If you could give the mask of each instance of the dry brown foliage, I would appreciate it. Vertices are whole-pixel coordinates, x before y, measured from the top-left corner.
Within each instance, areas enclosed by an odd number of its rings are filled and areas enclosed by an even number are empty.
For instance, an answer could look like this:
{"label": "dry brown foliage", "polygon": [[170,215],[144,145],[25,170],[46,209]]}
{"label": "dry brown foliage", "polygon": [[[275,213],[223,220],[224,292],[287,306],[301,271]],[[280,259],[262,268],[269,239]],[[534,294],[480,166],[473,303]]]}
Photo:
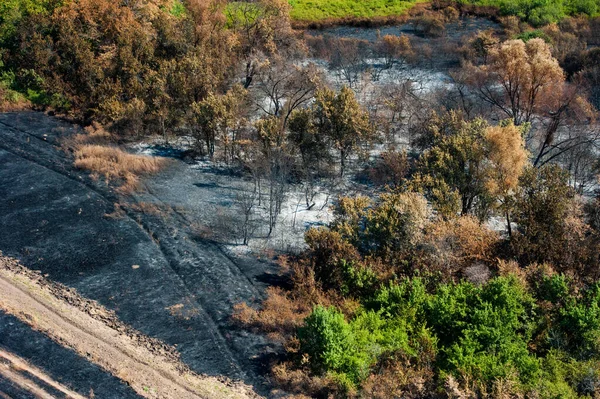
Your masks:
{"label": "dry brown foliage", "polygon": [[267,290],[267,298],[261,305],[259,310],[255,309],[244,303],[237,304],[234,308],[233,320],[238,323],[246,327],[250,327],[268,335],[270,339],[283,343],[292,336],[312,310],[312,303],[302,300],[295,299],[293,295],[278,287],[269,287]]}
{"label": "dry brown foliage", "polygon": [[62,139],[62,147],[65,152],[73,152],[82,146],[87,145],[101,145],[105,146],[110,145],[116,145],[117,139],[113,134],[106,130],[98,123],[95,122],[84,128],[84,133],[80,133],[69,136]]}
{"label": "dry brown foliage", "polygon": [[119,185],[118,190],[123,193],[130,193],[139,188],[139,181],[141,176],[158,172],[166,163],[166,159],[128,153],[117,146],[117,140],[115,136],[106,130],[97,122],[85,128],[85,133],[73,135],[63,140],[62,144],[64,151],[72,151],[74,155],[74,165],[80,169],[90,171],[93,178],[97,179],[103,177],[107,183],[115,182]]}
{"label": "dry brown foliage", "polygon": [[287,391],[297,394],[291,398],[302,399],[316,397],[322,397],[325,392],[334,390],[334,383],[326,377],[311,376],[308,370],[300,369],[289,362],[285,362],[275,365],[272,369],[272,375],[275,383]]}
{"label": "dry brown foliage", "polygon": [[137,202],[139,203],[131,204],[130,206],[133,210],[147,214],[147,215],[160,216],[164,215],[165,211],[155,204],[147,202]]}
{"label": "dry brown foliage", "polygon": [[380,158],[374,167],[369,171],[370,178],[373,183],[377,185],[388,185],[394,188],[401,186],[409,170],[409,163],[406,151],[401,151],[392,150],[381,153]]}
{"label": "dry brown foliage", "polygon": [[463,216],[452,220],[440,220],[435,223],[430,224],[425,233],[424,245],[426,249],[428,262],[436,269],[440,268],[452,272],[462,272],[469,266],[481,263],[490,265],[493,261],[494,248],[500,239],[498,234],[482,224],[474,216]]}
{"label": "dry brown foliage", "polygon": [[128,153],[116,146],[116,138],[109,132],[103,129],[101,125],[96,123],[85,128],[85,134],[78,134],[70,137],[63,142],[63,147],[74,152],[75,159],[74,163],[77,168],[90,171],[95,178],[104,177],[107,183],[115,181],[120,184],[119,191],[129,194],[139,188],[139,180],[141,176],[158,172],[166,163],[166,159]]}
{"label": "dry brown foliage", "polygon": [[525,147],[525,143],[522,137],[521,129],[513,124],[505,126],[495,126],[487,128],[485,136],[488,148],[488,153],[487,157],[490,163],[487,172],[489,178],[486,182],[487,189],[495,196],[500,196],[505,197],[512,193],[517,186],[524,169],[528,161],[529,154]]}
{"label": "dry brown foliage", "polygon": [[561,90],[565,80],[564,74],[557,60],[552,56],[550,46],[541,39],[535,37],[526,43],[521,40],[508,40],[497,47],[489,50],[489,64],[480,67],[466,66],[469,77],[467,82],[475,88],[482,99],[495,107],[501,112],[514,120],[515,126],[530,121],[534,114],[543,108],[546,100],[553,97],[553,93]]}
{"label": "dry brown foliage", "polygon": [[526,24],[521,21],[519,17],[515,16],[503,16],[499,20],[504,30],[505,37],[513,37],[517,35],[527,28]]}
{"label": "dry brown foliage", "polygon": [[429,367],[422,367],[412,364],[408,361],[400,361],[396,359],[384,359],[379,365],[374,368],[374,371],[363,384],[360,396],[362,398],[384,399],[391,398],[404,398],[408,399],[417,398],[421,398],[429,391],[433,388],[433,370]]}
{"label": "dry brown foliage", "polygon": [[425,12],[420,15],[414,18],[412,22],[416,31],[420,32],[422,35],[430,37],[440,37],[445,35],[446,29],[446,16],[442,14],[434,12]]}

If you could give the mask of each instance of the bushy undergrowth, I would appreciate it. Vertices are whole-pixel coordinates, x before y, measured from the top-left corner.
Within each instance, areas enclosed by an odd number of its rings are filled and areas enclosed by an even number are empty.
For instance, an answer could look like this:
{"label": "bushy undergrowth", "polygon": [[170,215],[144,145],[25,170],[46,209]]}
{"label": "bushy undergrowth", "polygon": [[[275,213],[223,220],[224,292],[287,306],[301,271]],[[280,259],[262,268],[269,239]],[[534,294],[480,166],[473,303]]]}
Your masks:
{"label": "bushy undergrowth", "polygon": [[[450,376],[462,383],[462,390],[481,394],[492,391],[496,381],[511,381],[514,393],[538,394],[542,397],[576,397],[595,393],[598,387],[596,362],[599,327],[597,287],[592,287],[575,296],[568,296],[562,291],[543,306],[538,297],[514,275],[495,277],[480,287],[468,282],[442,284],[432,289],[426,288],[426,280],[418,277],[406,279],[382,288],[372,296],[361,299],[364,303],[351,318],[346,318],[337,308],[317,306],[298,331],[300,352],[308,356],[310,368],[315,373],[326,373],[347,392],[352,391],[372,373],[379,360],[391,356],[408,359],[409,364],[421,366],[424,359],[434,359],[430,366],[435,376],[429,383],[431,389],[444,383]],[[564,276],[557,275],[553,277],[545,277],[546,284],[565,284]],[[562,309],[557,311],[552,309],[565,299],[569,303]],[[568,369],[571,373],[557,372],[559,368]],[[537,295],[548,295],[548,291],[542,289]]]}

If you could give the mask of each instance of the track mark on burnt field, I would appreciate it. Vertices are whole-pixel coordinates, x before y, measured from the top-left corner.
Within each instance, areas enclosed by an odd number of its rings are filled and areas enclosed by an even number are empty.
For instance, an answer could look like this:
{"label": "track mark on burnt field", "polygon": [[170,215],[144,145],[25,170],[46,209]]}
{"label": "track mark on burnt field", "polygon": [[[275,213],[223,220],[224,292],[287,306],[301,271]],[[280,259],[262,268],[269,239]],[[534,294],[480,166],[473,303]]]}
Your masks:
{"label": "track mark on burnt field", "polygon": [[[61,344],[70,348],[129,384],[140,395],[147,398],[256,398],[257,396],[249,387],[213,377],[201,376],[192,372],[182,363],[173,357],[174,352],[152,339],[144,340],[142,335],[114,320],[114,314],[96,303],[80,297],[72,290],[55,283],[51,283],[34,273],[21,266],[15,261],[0,255],[0,307],[6,312],[15,316],[33,328],[42,332]],[[114,323],[122,328],[115,330]],[[81,396],[72,396],[77,399]]]}
{"label": "track mark on burnt field", "polygon": [[43,398],[53,399],[55,392],[67,399],[86,399],[77,393],[70,390],[54,380],[38,369],[19,357],[0,348],[0,376],[11,382],[19,388],[30,393],[36,397]]}
{"label": "track mark on burnt field", "polygon": [[[143,217],[142,213],[125,205],[124,209],[126,218],[135,223],[155,246],[165,260],[172,273],[171,277],[179,287],[180,294],[192,300],[206,326],[206,332],[212,335],[212,343],[223,358],[231,359],[227,362],[237,371],[227,374],[235,378],[243,378],[249,382],[264,384],[262,378],[256,379],[256,370],[249,370],[251,353],[256,346],[261,347],[262,343],[257,344],[254,338],[241,337],[252,342],[235,344],[231,341],[229,321],[232,305],[240,301],[258,298],[262,295],[253,282],[227,254],[216,244],[208,242],[195,245],[188,241],[180,248],[171,239],[168,226],[163,223],[158,225],[150,223],[148,217]],[[42,137],[4,121],[0,123],[4,129],[6,140],[0,142],[0,148],[13,155],[63,176],[95,194],[108,205],[123,202],[123,198],[117,195],[107,187],[101,187],[87,176],[78,172],[71,163],[69,159],[58,146],[59,142],[51,135]],[[216,287],[227,297],[224,301],[214,294]],[[190,224],[187,220],[178,215],[178,224]],[[32,136],[35,140],[25,140],[24,136]],[[166,207],[171,207],[157,198]],[[171,245],[165,245],[169,240]]]}

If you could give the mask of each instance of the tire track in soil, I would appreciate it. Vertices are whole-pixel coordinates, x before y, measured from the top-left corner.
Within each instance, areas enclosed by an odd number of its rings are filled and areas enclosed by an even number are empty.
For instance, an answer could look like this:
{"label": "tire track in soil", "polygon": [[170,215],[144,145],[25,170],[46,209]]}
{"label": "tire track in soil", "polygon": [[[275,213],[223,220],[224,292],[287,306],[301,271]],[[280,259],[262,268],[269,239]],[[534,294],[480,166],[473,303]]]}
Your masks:
{"label": "tire track in soil", "polygon": [[[0,376],[5,378],[24,390],[30,392],[37,397],[44,399],[54,399],[52,392],[48,392],[48,388],[63,395],[65,399],[87,399],[73,391],[70,390],[54,380],[38,369],[30,365],[24,360],[4,350],[0,346]],[[34,378],[28,378],[25,373],[30,375]]]}
{"label": "tire track in soil", "polygon": [[[185,280],[179,272],[180,262],[172,251],[166,250],[161,237],[156,238],[152,229],[142,218],[136,217],[144,212],[137,212],[128,207],[122,207],[126,217],[137,225],[157,248],[166,261],[177,280],[185,288],[187,296],[193,298],[200,312],[206,316],[206,320],[210,326],[209,330],[220,350],[230,359],[229,363],[235,367],[240,378],[246,379],[250,376],[241,368],[241,364],[247,363],[247,359],[241,359],[237,354],[237,349],[224,336],[218,324],[212,315],[205,309],[204,305],[190,289]],[[9,138],[13,146],[7,145],[7,140],[0,141],[0,148],[16,156],[63,176],[93,192],[109,204],[119,203],[121,198],[108,190],[103,190],[93,183],[88,176],[79,174],[71,162],[60,163],[42,159],[38,156],[34,155],[22,148],[23,144],[18,137]],[[47,146],[53,146],[50,154],[48,150],[43,150],[48,157],[57,157],[54,151],[60,151],[56,143],[48,141],[54,137],[42,137],[0,120],[0,124],[8,129],[31,137]],[[255,297],[263,296],[256,288],[248,276],[243,273],[237,264],[231,260],[229,256],[223,253],[223,248],[217,247],[229,261],[226,266],[231,269],[231,262],[246,281],[250,283],[254,290]],[[164,202],[157,198],[163,205],[168,207],[176,214],[178,213]],[[29,146],[34,147],[29,143],[25,143]],[[31,150],[40,150],[37,147]],[[190,223],[185,218],[185,222]]]}

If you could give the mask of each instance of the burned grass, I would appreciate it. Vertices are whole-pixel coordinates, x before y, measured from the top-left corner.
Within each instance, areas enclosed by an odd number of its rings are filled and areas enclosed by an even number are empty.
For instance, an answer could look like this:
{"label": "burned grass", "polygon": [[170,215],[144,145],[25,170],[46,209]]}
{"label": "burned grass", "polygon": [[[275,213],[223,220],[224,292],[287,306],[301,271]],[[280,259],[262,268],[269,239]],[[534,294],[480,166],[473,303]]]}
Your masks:
{"label": "burned grass", "polygon": [[176,349],[157,340],[146,336],[123,323],[111,312],[96,302],[82,297],[74,290],[60,284],[48,281],[39,274],[27,269],[14,260],[0,255],[0,309],[48,336],[62,345],[68,347],[127,383],[142,397],[153,398],[175,397],[180,398],[253,398],[258,397],[248,386],[221,378],[209,377],[196,374],[180,361]]}

